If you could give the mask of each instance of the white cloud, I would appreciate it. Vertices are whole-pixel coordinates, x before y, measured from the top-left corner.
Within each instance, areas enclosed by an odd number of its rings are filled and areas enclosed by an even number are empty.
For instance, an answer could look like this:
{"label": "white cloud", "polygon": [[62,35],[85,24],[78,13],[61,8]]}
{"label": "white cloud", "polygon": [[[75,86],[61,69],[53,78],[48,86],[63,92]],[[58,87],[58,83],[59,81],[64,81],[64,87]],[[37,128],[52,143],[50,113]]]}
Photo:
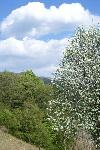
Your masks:
{"label": "white cloud", "polygon": [[15,10],[13,10],[9,16],[7,16],[1,24],[1,28],[0,30],[3,37],[7,37],[12,36],[19,38],[24,38],[25,36],[32,37],[40,37],[41,35],[45,35],[51,33],[57,33],[62,31],[66,31],[71,28],[78,25],[91,24],[93,19],[94,24],[100,21],[100,16],[96,16],[92,14],[87,10],[79,3],[65,4],[60,5],[58,8],[54,6],[49,7],[51,8],[46,8],[44,4],[39,2],[31,2],[24,6],[23,6]]}
{"label": "white cloud", "polygon": [[[33,39],[26,39],[20,40],[13,38],[15,37],[10,37],[10,38],[3,40],[0,41],[0,55],[4,55],[17,56],[23,56],[36,59],[39,58],[37,59],[41,58],[42,59],[44,57],[49,56],[51,57],[52,55],[52,58],[56,56],[54,55],[60,56],[62,53],[63,48],[64,50],[66,43],[67,45],[68,39],[66,38],[60,40],[56,40],[52,39],[48,41],[39,40]],[[48,61],[48,58],[47,59]]]}
{"label": "white cloud", "polygon": [[0,43],[0,55],[21,55],[25,54],[24,46],[22,42],[23,41],[16,40],[16,39],[12,37],[10,38],[9,38],[5,40],[1,40]]}
{"label": "white cloud", "polygon": [[[65,4],[65,3],[59,6],[60,7],[52,6],[50,8],[46,8],[44,4],[39,2],[30,2],[30,3],[17,9],[12,11],[0,24],[0,37],[4,40],[0,40],[0,69],[3,70],[7,69],[7,70],[20,72],[19,71],[30,69],[33,69],[34,72],[40,75],[50,76],[50,74],[56,70],[56,67],[60,60],[62,55],[62,52],[65,48],[68,42],[68,39],[63,37],[63,33],[65,33],[70,30],[70,31],[74,29],[74,27],[76,27],[80,25],[89,25],[93,22],[95,24],[99,23],[100,17],[100,16],[93,15],[89,10],[87,10],[79,3]],[[56,40],[52,39],[48,41],[47,42],[42,39],[44,39],[43,35],[49,39],[54,36],[57,37],[59,34],[62,39]]]}
{"label": "white cloud", "polygon": [[18,40],[12,37],[5,40],[0,41],[0,64],[2,64],[2,66],[0,66],[0,68],[5,69],[7,69],[13,71],[18,71],[24,69],[24,70],[29,69],[34,69],[32,70],[39,74],[44,74],[44,75],[48,74],[49,75],[55,70],[55,66],[58,64],[62,54],[62,52],[65,48],[66,44],[68,43],[68,39],[54,40],[50,40],[47,42],[40,40],[32,39],[28,39]]}

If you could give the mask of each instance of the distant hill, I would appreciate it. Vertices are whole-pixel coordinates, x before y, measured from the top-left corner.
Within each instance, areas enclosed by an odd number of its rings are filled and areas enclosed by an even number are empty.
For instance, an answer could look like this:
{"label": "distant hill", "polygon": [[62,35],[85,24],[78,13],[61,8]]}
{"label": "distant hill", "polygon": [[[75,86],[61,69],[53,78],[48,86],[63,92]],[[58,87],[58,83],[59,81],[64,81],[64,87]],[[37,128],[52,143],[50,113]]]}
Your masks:
{"label": "distant hill", "polygon": [[1,130],[0,131],[0,150],[38,150],[40,149],[36,147],[31,145],[32,144],[26,144],[28,143],[24,142],[23,141],[18,139],[14,137],[9,134],[5,133]]}
{"label": "distant hill", "polygon": [[38,77],[42,80],[43,80],[45,84],[50,84],[51,82],[51,78],[47,77]]}

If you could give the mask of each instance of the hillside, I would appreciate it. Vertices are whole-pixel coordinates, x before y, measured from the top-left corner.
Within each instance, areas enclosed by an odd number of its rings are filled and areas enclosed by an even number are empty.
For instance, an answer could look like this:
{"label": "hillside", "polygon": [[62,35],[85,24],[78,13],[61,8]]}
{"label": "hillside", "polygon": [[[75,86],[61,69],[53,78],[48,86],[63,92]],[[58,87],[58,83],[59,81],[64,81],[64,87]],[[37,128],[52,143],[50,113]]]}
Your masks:
{"label": "hillside", "polygon": [[46,84],[50,84],[51,82],[51,78],[47,77],[38,77],[42,80],[44,80],[42,81]]}
{"label": "hillside", "polygon": [[51,98],[49,94],[50,93],[52,89],[50,85],[44,84],[45,83],[41,80],[31,71],[22,72],[17,74],[16,73],[4,71],[5,72],[0,72],[0,126],[5,126],[11,134],[20,139],[27,142],[27,143],[31,143],[38,146],[37,147],[52,149],[50,148],[53,147],[52,136],[52,130],[50,130],[51,124],[48,124],[50,123],[46,121],[47,114],[46,116],[47,111],[46,109],[48,105],[48,102]]}
{"label": "hillside", "polygon": [[4,132],[0,130],[0,150],[38,150],[38,148],[36,148],[36,147],[26,143],[27,142],[24,142],[14,137],[9,134],[5,133]]}

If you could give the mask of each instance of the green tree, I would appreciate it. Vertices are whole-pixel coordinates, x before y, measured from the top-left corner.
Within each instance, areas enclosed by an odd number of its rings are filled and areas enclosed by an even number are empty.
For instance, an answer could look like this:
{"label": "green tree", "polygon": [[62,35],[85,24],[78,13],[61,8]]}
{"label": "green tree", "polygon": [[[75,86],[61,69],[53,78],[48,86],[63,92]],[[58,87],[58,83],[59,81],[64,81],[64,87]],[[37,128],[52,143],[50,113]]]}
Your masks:
{"label": "green tree", "polygon": [[5,71],[5,72],[0,73],[0,101],[12,107],[12,108],[23,107],[24,103],[26,104],[27,102],[36,103],[41,109],[45,109],[47,106],[47,102],[49,98],[49,89],[50,91],[49,85],[45,85],[42,80],[40,80],[37,76],[36,77],[32,71],[28,71],[21,73],[17,74]]}
{"label": "green tree", "polygon": [[8,129],[9,133],[13,134],[13,135],[26,141],[36,145],[41,148],[41,147],[50,150],[54,150],[53,145],[54,147],[53,140],[54,134],[52,130],[51,125],[47,119],[47,114],[46,109],[48,106],[48,102],[51,98],[49,94],[51,90],[52,89],[50,85],[45,85],[44,82],[31,71],[28,71],[20,73],[13,73],[5,71],[5,72],[0,73],[0,126],[4,126]]}
{"label": "green tree", "polygon": [[94,27],[88,28],[90,29],[78,28],[78,29],[75,35],[71,40],[64,53],[64,56],[62,61],[60,65],[55,74],[53,81],[53,85],[55,90],[54,94],[54,98],[50,103],[50,110],[51,114],[49,116],[52,121],[54,124],[54,128],[61,132],[63,137],[63,142],[62,142],[65,148],[63,149],[67,149],[66,146],[67,141],[73,138],[76,132],[79,128],[83,128],[83,130],[90,132],[98,150],[100,147],[100,29]]}

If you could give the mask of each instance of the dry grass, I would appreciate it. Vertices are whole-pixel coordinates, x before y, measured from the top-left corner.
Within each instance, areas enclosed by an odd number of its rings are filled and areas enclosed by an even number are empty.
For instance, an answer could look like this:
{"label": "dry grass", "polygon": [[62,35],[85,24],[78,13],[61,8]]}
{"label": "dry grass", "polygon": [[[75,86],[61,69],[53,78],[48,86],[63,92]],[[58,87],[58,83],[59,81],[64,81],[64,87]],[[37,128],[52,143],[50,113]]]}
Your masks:
{"label": "dry grass", "polygon": [[3,133],[5,132],[0,130],[0,150],[40,150],[34,146],[33,146],[22,141],[10,135],[11,134]]}

